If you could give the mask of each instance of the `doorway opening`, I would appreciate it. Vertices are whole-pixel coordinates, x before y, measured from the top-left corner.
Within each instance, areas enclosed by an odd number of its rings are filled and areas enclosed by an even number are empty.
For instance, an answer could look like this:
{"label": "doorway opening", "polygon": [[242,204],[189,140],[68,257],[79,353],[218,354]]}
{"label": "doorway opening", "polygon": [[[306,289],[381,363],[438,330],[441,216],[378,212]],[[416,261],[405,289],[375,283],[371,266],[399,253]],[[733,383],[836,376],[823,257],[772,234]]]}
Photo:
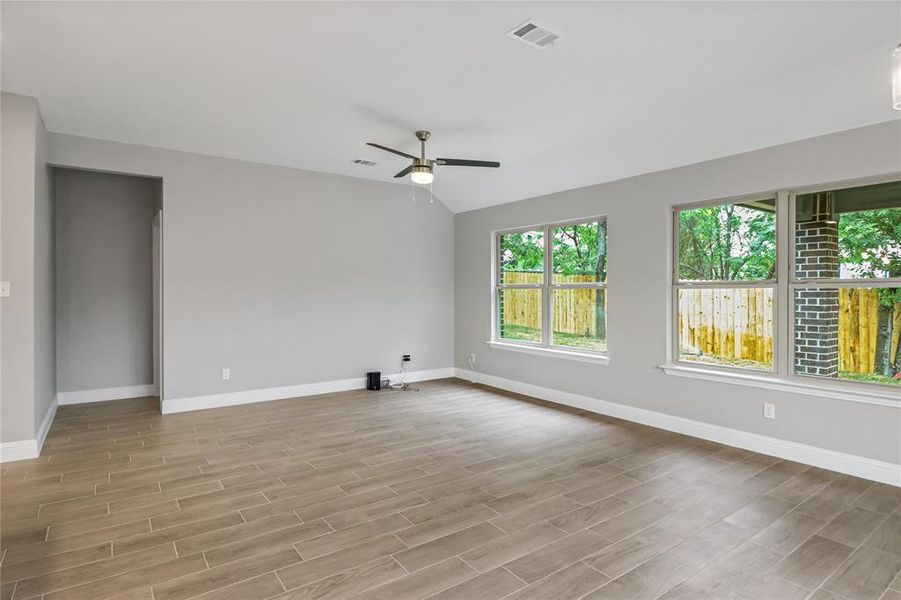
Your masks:
{"label": "doorway opening", "polygon": [[59,404],[71,404],[141,397],[159,409],[163,392],[162,285],[163,243],[162,179],[57,167],[54,171],[54,219],[57,352],[57,384]]}

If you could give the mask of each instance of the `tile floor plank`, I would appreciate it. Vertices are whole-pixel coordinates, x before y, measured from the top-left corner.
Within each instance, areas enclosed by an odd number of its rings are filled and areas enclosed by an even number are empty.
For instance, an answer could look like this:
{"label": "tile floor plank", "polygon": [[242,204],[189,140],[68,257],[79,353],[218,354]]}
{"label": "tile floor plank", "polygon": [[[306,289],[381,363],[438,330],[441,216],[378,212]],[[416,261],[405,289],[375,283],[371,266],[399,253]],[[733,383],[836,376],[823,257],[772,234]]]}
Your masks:
{"label": "tile floor plank", "polygon": [[774,569],[771,574],[801,587],[813,590],[817,588],[851,553],[853,549],[845,545],[823,537],[815,535],[800,546],[780,562]]}
{"label": "tile floor plank", "polygon": [[580,598],[607,583],[609,578],[582,563],[575,563],[552,574],[534,583],[512,595],[506,600],[555,600],[561,598]]}
{"label": "tile floor plank", "polygon": [[373,588],[355,596],[355,600],[417,600],[428,597],[453,586],[458,583],[473,578],[477,574],[459,558],[451,558],[446,561],[433,565],[417,572]]}

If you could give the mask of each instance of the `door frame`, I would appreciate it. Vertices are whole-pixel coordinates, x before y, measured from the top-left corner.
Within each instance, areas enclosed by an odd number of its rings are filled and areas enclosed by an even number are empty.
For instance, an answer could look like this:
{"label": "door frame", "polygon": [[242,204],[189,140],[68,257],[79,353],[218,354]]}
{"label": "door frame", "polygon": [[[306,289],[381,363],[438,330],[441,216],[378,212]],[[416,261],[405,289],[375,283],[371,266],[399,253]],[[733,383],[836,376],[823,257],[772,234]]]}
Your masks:
{"label": "door frame", "polygon": [[152,335],[153,343],[153,384],[160,403],[161,409],[164,395],[163,347],[164,343],[163,324],[163,285],[164,280],[163,273],[163,211],[161,207],[156,211],[152,224],[152,323],[153,331]]}

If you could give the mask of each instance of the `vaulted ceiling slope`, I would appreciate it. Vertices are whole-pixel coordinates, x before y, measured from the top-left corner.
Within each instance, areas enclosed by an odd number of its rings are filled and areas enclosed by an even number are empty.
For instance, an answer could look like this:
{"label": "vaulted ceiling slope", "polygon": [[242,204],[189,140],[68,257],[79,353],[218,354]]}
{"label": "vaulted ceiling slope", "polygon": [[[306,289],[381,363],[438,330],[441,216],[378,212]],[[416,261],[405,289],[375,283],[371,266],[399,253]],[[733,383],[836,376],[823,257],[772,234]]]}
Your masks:
{"label": "vaulted ceiling slope", "polygon": [[[430,153],[502,161],[501,169],[438,169],[433,192],[457,212],[686,164],[897,118],[890,106],[890,53],[901,39],[901,2],[700,2],[696,3],[482,2],[246,2],[2,2],[2,89],[38,97],[48,130],[387,181],[407,163],[363,144],[374,141],[416,153],[415,129],[431,129]],[[536,50],[504,34],[529,18],[562,36],[552,47]],[[371,168],[352,163],[356,157],[377,162]]]}

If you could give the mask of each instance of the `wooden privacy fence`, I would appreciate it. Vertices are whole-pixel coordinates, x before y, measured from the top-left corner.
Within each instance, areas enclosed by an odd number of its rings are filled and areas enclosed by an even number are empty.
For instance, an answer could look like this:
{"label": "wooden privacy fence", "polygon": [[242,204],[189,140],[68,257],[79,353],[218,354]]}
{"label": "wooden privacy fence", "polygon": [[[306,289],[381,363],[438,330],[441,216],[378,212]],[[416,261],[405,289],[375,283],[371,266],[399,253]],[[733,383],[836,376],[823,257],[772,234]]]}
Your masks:
{"label": "wooden privacy fence", "polygon": [[[679,330],[680,346],[684,351],[695,352],[732,359],[771,363],[773,354],[773,322],[775,317],[772,289],[736,288],[732,289],[682,289],[679,294]],[[878,315],[878,293],[876,289],[841,288],[839,294],[839,370],[849,372],[867,374],[874,373]],[[901,304],[896,304],[893,313],[893,333],[891,361],[895,362],[901,328]]]}
{"label": "wooden privacy fence", "polygon": [[[841,288],[839,295],[839,370],[865,374],[874,373],[875,367],[879,298],[877,289]],[[901,303],[894,305],[890,362],[894,364],[897,357],[899,335],[901,335]]]}
{"label": "wooden privacy fence", "polygon": [[678,292],[680,346],[684,351],[695,352],[727,358],[771,363],[773,355],[773,324],[775,317],[772,289],[767,288],[700,289],[683,289]]}
{"label": "wooden privacy fence", "polygon": [[[553,306],[553,328],[555,332],[581,335],[596,336],[595,310],[598,289],[591,289],[569,289],[555,291]],[[540,330],[541,324],[540,294],[538,290],[517,290],[515,294],[510,289],[504,296],[502,309],[503,323],[509,325],[517,325]],[[543,273],[506,271],[504,275],[504,282],[510,284],[536,284],[542,282]],[[591,283],[595,281],[594,275],[565,275],[554,280],[558,283]]]}

